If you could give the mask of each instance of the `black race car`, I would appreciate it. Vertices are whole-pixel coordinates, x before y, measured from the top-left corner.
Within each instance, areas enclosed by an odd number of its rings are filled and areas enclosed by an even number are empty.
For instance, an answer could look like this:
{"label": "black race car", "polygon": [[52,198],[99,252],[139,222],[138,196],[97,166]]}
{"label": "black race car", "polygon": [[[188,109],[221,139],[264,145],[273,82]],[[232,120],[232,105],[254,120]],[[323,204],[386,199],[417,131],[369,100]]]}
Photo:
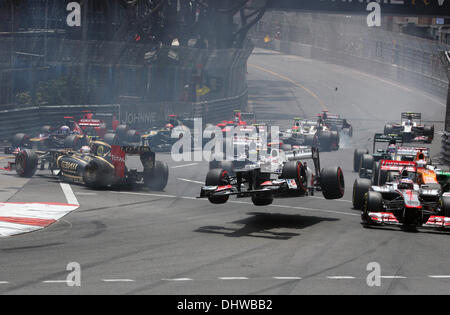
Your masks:
{"label": "black race car", "polygon": [[[131,186],[143,184],[153,190],[160,191],[166,187],[169,175],[168,166],[164,163],[156,160],[154,152],[147,146],[135,145],[113,145],[100,141],[95,141],[90,144],[90,152],[78,152],[66,150],[50,150],[46,152],[38,152],[27,149],[20,150],[16,155],[15,162],[10,164],[11,169],[15,168],[18,175],[22,177],[33,177],[39,164],[48,162],[53,175],[57,176],[65,181],[80,183],[92,188],[105,188],[113,186]],[[142,173],[135,169],[128,168],[125,163],[125,158],[130,155],[139,156],[143,169]]]}

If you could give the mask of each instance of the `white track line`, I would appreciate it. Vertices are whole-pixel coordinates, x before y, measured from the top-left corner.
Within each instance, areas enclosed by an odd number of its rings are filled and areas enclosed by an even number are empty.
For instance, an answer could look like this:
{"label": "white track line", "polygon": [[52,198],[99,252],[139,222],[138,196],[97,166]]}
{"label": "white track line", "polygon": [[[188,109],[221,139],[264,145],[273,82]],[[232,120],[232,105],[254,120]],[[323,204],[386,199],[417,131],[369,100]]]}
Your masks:
{"label": "white track line", "polygon": [[178,180],[186,182],[193,183],[201,185],[202,185],[206,184],[203,182],[192,180],[181,178],[177,178]]}
{"label": "white track line", "polygon": [[351,276],[328,276],[327,279],[334,280],[352,280],[356,279],[355,277]]}
{"label": "white track line", "polygon": [[129,279],[102,279],[102,282],[109,283],[128,283],[135,282],[135,280]]}
{"label": "white track line", "polygon": [[191,163],[193,164],[189,164],[177,166],[171,167],[171,169],[175,169],[187,167],[194,166],[198,165],[200,163]]}
{"label": "white track line", "polygon": [[162,279],[162,281],[177,282],[192,281],[194,280],[190,278],[177,278],[175,279]]}
{"label": "white track line", "polygon": [[217,279],[222,280],[227,280],[225,281],[230,280],[249,280],[249,278],[245,277],[220,277]]}
{"label": "white track line", "polygon": [[60,185],[67,200],[67,203],[73,205],[79,205],[78,201],[70,185],[66,183],[60,183]]}
{"label": "white track line", "polygon": [[300,277],[273,277],[273,279],[278,280],[302,280],[302,278]]}
{"label": "white track line", "polygon": [[10,283],[6,281],[0,281],[0,285],[5,285]]}
{"label": "white track line", "polygon": [[434,279],[450,279],[450,275],[430,275],[427,277]]}

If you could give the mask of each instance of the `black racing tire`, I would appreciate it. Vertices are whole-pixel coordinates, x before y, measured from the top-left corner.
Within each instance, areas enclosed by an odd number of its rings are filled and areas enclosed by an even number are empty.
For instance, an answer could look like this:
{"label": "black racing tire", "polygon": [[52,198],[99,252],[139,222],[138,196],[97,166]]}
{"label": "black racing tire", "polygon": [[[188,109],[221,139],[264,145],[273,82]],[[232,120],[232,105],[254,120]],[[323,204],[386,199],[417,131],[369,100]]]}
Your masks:
{"label": "black racing tire", "polygon": [[141,139],[140,134],[135,130],[129,130],[126,132],[126,136],[125,138],[126,142],[131,143],[139,143]]}
{"label": "black racing tire", "polygon": [[383,209],[383,198],[381,193],[372,191],[368,191],[364,196],[364,200],[362,208],[361,216],[363,224],[368,225],[372,225],[374,224],[370,217],[369,216],[369,212],[381,212]]}
{"label": "black racing tire", "polygon": [[52,128],[51,126],[47,125],[45,127],[44,125],[41,129],[41,133],[44,134],[49,134],[51,132]]}
{"label": "black racing tire", "polygon": [[345,193],[345,181],[343,172],[340,167],[330,168],[322,169],[320,176],[320,179],[322,191],[324,198],[330,200],[335,199],[339,199],[343,197]]}
{"label": "black racing tire", "polygon": [[233,163],[232,161],[220,161],[214,160],[209,163],[209,168],[210,170],[217,169],[222,169],[226,171],[227,171],[228,175],[232,176],[234,174]]}
{"label": "black racing tire", "polygon": [[273,195],[271,191],[266,191],[268,192],[255,193],[257,194],[252,195],[252,201],[255,206],[268,206],[272,204],[274,200],[274,199]]}
{"label": "black racing tire", "polygon": [[441,197],[440,201],[440,205],[441,211],[443,216],[448,217],[450,217],[450,198],[448,197]]}
{"label": "black racing tire", "polygon": [[365,194],[369,191],[371,186],[372,186],[371,180],[367,179],[359,178],[355,180],[353,187],[353,198],[352,196],[353,208],[356,210],[361,210],[363,206],[364,202],[364,198]]}
{"label": "black racing tire", "polygon": [[373,168],[374,161],[373,156],[368,154],[364,154],[361,158],[360,167],[360,172],[361,170],[361,169],[370,170],[374,169]]}
{"label": "black racing tire", "polygon": [[149,188],[154,191],[163,191],[166,187],[168,182],[169,176],[169,169],[166,163],[160,161],[156,161],[154,168],[150,170],[145,172],[144,181],[145,185]]}
{"label": "black racing tire", "polygon": [[126,125],[118,125],[115,131],[117,135],[120,140],[121,141],[125,141],[126,139],[128,128],[128,126]]}
{"label": "black racing tire", "polygon": [[112,180],[113,174],[113,169],[97,160],[91,160],[85,167],[83,173],[83,180],[86,186],[93,189],[104,189],[108,187],[113,184]]}
{"label": "black racing tire", "polygon": [[332,131],[331,134],[331,150],[338,151],[340,147],[340,137],[338,132],[336,131]]}
{"label": "black racing tire", "polygon": [[359,172],[359,170],[361,163],[361,159],[364,154],[368,154],[369,153],[368,150],[357,149],[354,151],[353,168],[354,172]]}
{"label": "black racing tire", "polygon": [[35,152],[32,151],[28,149],[22,149],[16,156],[15,160],[16,168],[16,172],[20,177],[29,178],[33,176],[36,172],[38,164],[39,159]]}
{"label": "black racing tire", "polygon": [[317,136],[315,135],[311,135],[309,134],[305,136],[305,142],[304,142],[306,146],[310,146],[316,148],[318,147],[319,141]]}
{"label": "black racing tire", "polygon": [[113,145],[117,145],[119,140],[117,135],[113,133],[108,133],[103,137],[103,141],[108,144],[112,146]]}
{"label": "black racing tire", "polygon": [[323,132],[319,138],[320,146],[322,150],[327,151],[332,151],[332,146],[333,140],[331,132]]}
{"label": "black racing tire", "polygon": [[426,125],[424,128],[424,135],[430,138],[429,139],[428,143],[429,142],[430,144],[433,140],[434,139],[435,129],[434,125],[430,126]]}
{"label": "black racing tire", "polygon": [[297,187],[297,192],[296,190],[295,195],[303,195],[307,192],[308,186],[308,172],[305,166],[299,161],[288,161],[283,167],[282,173],[279,179],[295,179]]}
{"label": "black racing tire", "polygon": [[15,134],[11,140],[11,143],[13,147],[23,147],[29,142],[30,138],[29,136],[23,133],[17,133],[19,134]]}
{"label": "black racing tire", "polygon": [[[229,184],[229,175],[227,171],[222,169],[213,169],[208,172],[206,179],[206,186],[224,186],[228,184]],[[208,197],[208,200],[213,204],[225,204],[229,199],[229,195],[226,195],[222,196],[212,196]]]}
{"label": "black racing tire", "polygon": [[82,140],[79,136],[75,135],[68,135],[64,140],[64,148],[66,149],[70,149],[77,150],[81,149],[82,145]]}
{"label": "black racing tire", "polygon": [[386,135],[393,134],[394,132],[394,128],[392,124],[386,124],[384,128],[384,134]]}

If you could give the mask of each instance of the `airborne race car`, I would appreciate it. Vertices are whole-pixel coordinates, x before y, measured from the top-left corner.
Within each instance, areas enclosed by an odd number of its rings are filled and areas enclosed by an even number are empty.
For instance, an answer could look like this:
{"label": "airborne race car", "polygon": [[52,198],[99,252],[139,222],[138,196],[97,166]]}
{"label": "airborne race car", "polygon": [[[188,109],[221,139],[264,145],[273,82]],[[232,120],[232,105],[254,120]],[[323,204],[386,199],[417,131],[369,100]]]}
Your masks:
{"label": "airborne race car", "polygon": [[435,129],[434,125],[422,125],[422,113],[413,113],[410,112],[406,113],[401,113],[401,123],[395,123],[387,124],[384,129],[384,134],[398,134],[402,136],[404,142],[421,142],[432,143],[434,137]]}
{"label": "airborne race car", "polygon": [[[272,204],[275,197],[292,197],[313,196],[316,191],[321,191],[326,199],[339,199],[343,197],[345,190],[345,185],[343,173],[340,167],[321,169],[320,164],[319,151],[314,148],[301,147],[285,153],[279,150],[279,155],[273,154],[269,157],[260,157],[256,163],[249,160],[235,161],[233,165],[232,173],[220,168],[210,170],[207,175],[206,184],[201,190],[200,198],[208,198],[212,204],[225,204],[233,194],[239,198],[251,197],[254,205],[259,206],[266,206]],[[304,159],[312,159],[315,171],[310,168],[306,162],[302,163]]]}
{"label": "airborne race car", "polygon": [[[15,168],[18,175],[22,177],[32,177],[36,171],[39,163],[49,162],[53,175],[59,176],[62,180],[84,184],[91,188],[106,188],[112,186],[130,186],[143,184],[153,190],[160,191],[166,187],[168,179],[168,167],[164,162],[156,161],[155,154],[148,146],[132,145],[111,145],[107,143],[99,141],[95,141],[90,144],[90,152],[77,152],[65,150],[50,150],[44,153],[40,153],[27,149],[23,149],[18,152],[15,159],[15,163],[10,164],[11,169]],[[136,169],[128,169],[125,162],[126,156],[139,156],[144,171],[140,172]]]}
{"label": "airborne race car", "polygon": [[357,179],[354,184],[353,191],[353,204],[355,209],[362,210],[362,221],[365,226],[388,225],[397,225],[417,227],[450,228],[450,194],[443,191],[437,180],[436,176],[433,172],[422,167],[418,168],[416,163],[412,162],[382,160],[380,164],[381,169],[391,173],[391,180],[381,186],[373,185],[369,179]]}
{"label": "airborne race car", "polygon": [[284,132],[282,132],[280,138],[283,143],[291,145],[309,146],[318,147],[322,150],[327,151],[334,151],[339,150],[340,138],[338,131],[332,131],[329,127],[325,125],[321,119],[317,121],[306,120],[299,118],[294,118],[294,126],[290,129]]}

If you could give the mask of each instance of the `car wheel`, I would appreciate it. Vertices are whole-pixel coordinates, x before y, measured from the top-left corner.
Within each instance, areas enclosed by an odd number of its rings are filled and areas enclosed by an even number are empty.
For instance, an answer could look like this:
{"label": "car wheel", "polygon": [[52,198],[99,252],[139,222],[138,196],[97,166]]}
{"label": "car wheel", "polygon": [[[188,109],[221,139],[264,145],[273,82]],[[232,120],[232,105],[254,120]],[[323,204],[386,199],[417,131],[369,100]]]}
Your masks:
{"label": "car wheel", "polygon": [[35,173],[37,169],[38,163],[38,157],[35,152],[32,151],[28,149],[22,149],[17,155],[15,159],[16,169],[16,173],[21,177],[26,177],[24,178],[32,177]]}
{"label": "car wheel", "polygon": [[383,208],[383,199],[381,194],[377,192],[369,191],[365,194],[363,203],[362,214],[361,213],[363,225],[364,224],[369,225],[373,225],[374,223],[370,217],[369,214],[371,212],[381,212]]}
{"label": "car wheel", "polygon": [[295,179],[297,187],[296,195],[303,195],[307,192],[308,186],[308,173],[306,167],[299,161],[291,161],[286,163],[283,167],[282,173],[280,177],[282,179]]}
{"label": "car wheel", "polygon": [[163,162],[159,161],[156,161],[155,164],[154,168],[147,172],[146,173],[144,177],[144,182],[147,187],[154,191],[163,191],[166,187],[168,182],[169,174],[169,169],[167,164]]}
{"label": "car wheel", "polygon": [[324,194],[325,199],[339,199],[343,197],[345,193],[345,183],[343,171],[339,166],[334,168],[329,168],[321,170],[320,179],[321,185],[323,196]]}
{"label": "car wheel", "polygon": [[[227,171],[222,169],[213,169],[208,172],[206,179],[206,186],[223,186],[228,185],[230,181],[229,179],[229,175]],[[209,201],[213,204],[225,204],[229,199],[229,195],[225,195],[221,196],[212,196],[208,197]]]}
{"label": "car wheel", "polygon": [[104,135],[103,141],[106,143],[112,146],[112,145],[116,145],[118,142],[118,138],[116,134],[112,133],[108,133]]}
{"label": "car wheel", "polygon": [[361,163],[361,159],[364,154],[368,154],[369,153],[368,150],[355,149],[357,150],[354,151],[354,159],[353,164],[354,172],[359,172],[359,170]]}
{"label": "car wheel", "polygon": [[441,197],[440,201],[440,205],[443,216],[448,217],[450,217],[450,198],[448,197]]}
{"label": "car wheel", "polygon": [[109,182],[110,175],[105,165],[95,160],[93,160],[87,164],[84,169],[83,174],[83,180],[86,186],[93,189],[104,189],[108,187],[113,182]]}
{"label": "car wheel", "polygon": [[353,188],[353,198],[352,196],[353,208],[356,210],[361,210],[363,206],[364,202],[364,198],[365,194],[369,191],[371,186],[372,186],[370,179],[366,179],[359,178],[355,180]]}
{"label": "car wheel", "polygon": [[11,141],[13,147],[24,147],[30,139],[31,138],[27,135],[23,133],[19,133],[15,135],[14,135]]}
{"label": "car wheel", "polygon": [[269,191],[267,192],[258,193],[252,196],[252,201],[255,206],[268,206],[272,204],[274,200],[274,198],[272,192]]}
{"label": "car wheel", "polygon": [[373,160],[374,162],[373,156],[368,154],[364,154],[362,157],[360,162],[360,166],[359,171],[361,172],[362,168],[364,170],[372,170],[373,168]]}

